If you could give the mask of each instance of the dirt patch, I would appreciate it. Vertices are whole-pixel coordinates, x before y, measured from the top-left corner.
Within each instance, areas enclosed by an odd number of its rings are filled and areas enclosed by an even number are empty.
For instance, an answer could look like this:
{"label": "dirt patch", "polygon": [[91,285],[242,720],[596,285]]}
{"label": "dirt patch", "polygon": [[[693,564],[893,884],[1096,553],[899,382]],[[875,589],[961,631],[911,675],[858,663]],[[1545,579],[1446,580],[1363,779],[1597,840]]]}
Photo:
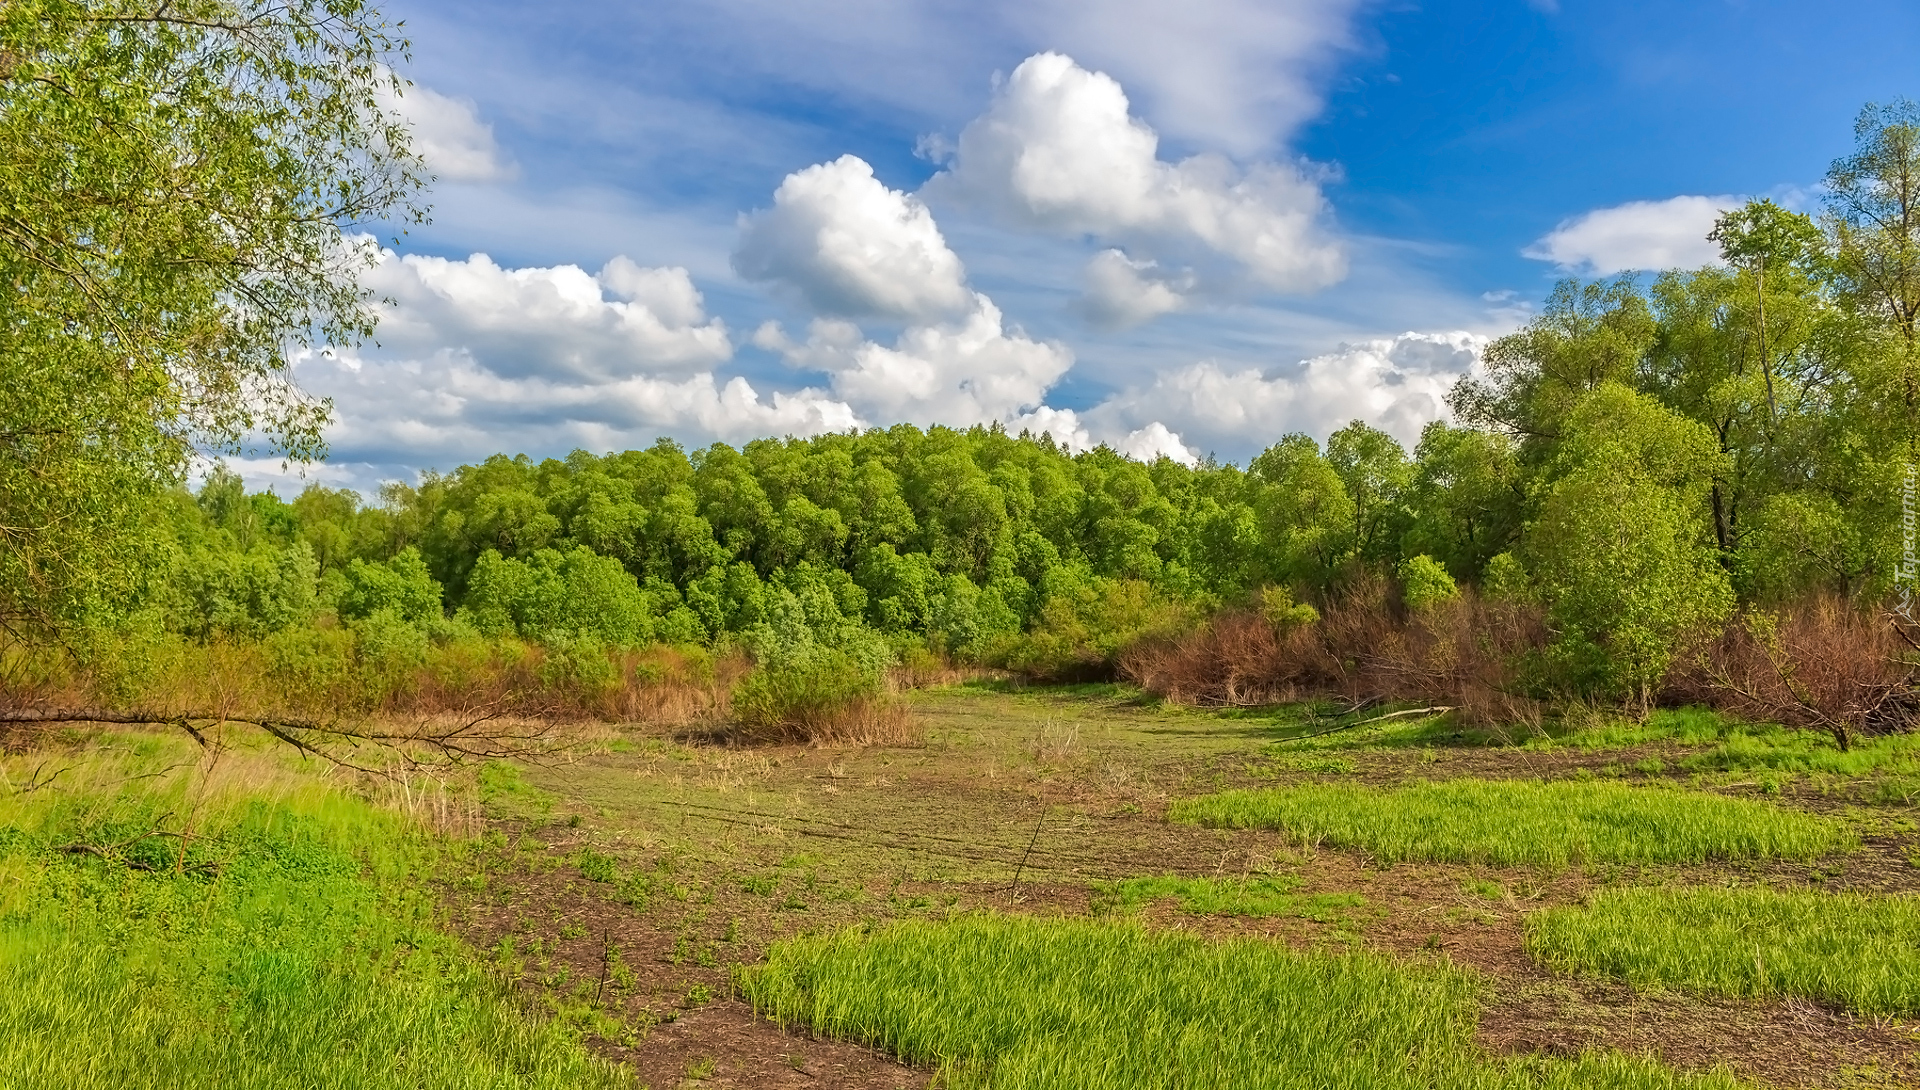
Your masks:
{"label": "dirt patch", "polygon": [[632,1048],[599,1041],[595,1051],[631,1067],[642,1085],[658,1090],[676,1090],[684,1084],[706,1088],[790,1088],[844,1087],[853,1090],[915,1090],[928,1085],[929,1074],[900,1065],[887,1055],[850,1044],[786,1032],[778,1025],[756,1017],[749,1004],[724,999],[657,1026]]}
{"label": "dirt patch", "polygon": [[[1524,953],[1524,916],[1545,907],[1576,904],[1603,886],[1732,883],[1837,890],[1920,892],[1914,833],[1874,817],[1860,851],[1810,864],[1524,868],[1428,864],[1377,865],[1360,853],[1328,850],[1272,832],[1204,829],[1165,821],[1172,799],[1233,786],[1274,786],[1330,777],[1386,786],[1421,779],[1601,776],[1656,780],[1630,768],[1663,747],[1616,750],[1371,747],[1314,750],[1295,762],[1265,727],[1140,706],[1001,694],[916,698],[928,720],[927,742],[906,748],[741,750],[636,734],[628,748],[565,767],[526,773],[559,801],[544,816],[497,822],[496,850],[448,894],[457,924],[536,1000],[600,1013],[596,1048],[632,1066],[654,1090],[685,1085],[925,1087],[933,1076],[851,1044],[815,1039],[757,1019],[734,991],[734,967],[755,965],[772,943],[795,934],[980,911],[1080,917],[1102,910],[1094,885],[1133,876],[1291,877],[1301,894],[1358,894],[1364,903],[1303,918],[1193,917],[1169,899],[1140,909],[1145,925],[1324,949],[1372,948],[1416,963],[1445,959],[1483,974],[1490,990],[1480,1040],[1501,1053],[1569,1054],[1596,1047],[1651,1054],[1680,1069],[1728,1068],[1770,1086],[1838,1089],[1920,1084],[1914,1031],[1789,1002],[1755,1003],[1670,995],[1545,974]],[[1781,796],[1781,805],[1840,809],[1830,801]],[[582,852],[601,856],[593,875],[581,871]]]}
{"label": "dirt patch", "polygon": [[1761,1003],[1642,991],[1618,983],[1541,978],[1502,982],[1499,997],[1481,1019],[1480,1040],[1498,1052],[1567,1054],[1600,1047],[1653,1055],[1673,1067],[1699,1070],[1723,1065],[1739,1076],[1781,1088],[1890,1088],[1920,1086],[1920,1030],[1847,1016],[1799,1000]]}

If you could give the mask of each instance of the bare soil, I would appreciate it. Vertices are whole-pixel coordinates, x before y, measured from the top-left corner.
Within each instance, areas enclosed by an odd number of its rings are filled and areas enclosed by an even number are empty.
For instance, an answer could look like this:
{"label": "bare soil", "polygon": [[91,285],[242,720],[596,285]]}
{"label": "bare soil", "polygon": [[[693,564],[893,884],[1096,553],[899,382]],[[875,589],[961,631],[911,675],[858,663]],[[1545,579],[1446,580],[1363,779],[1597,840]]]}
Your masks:
{"label": "bare soil", "polygon": [[[1860,851],[1808,865],[1536,869],[1414,864],[1389,867],[1266,832],[1207,830],[1164,821],[1172,798],[1225,787],[1343,776],[1379,785],[1460,775],[1558,777],[1633,764],[1649,753],[1475,746],[1357,747],[1290,763],[1265,726],[1111,699],[959,690],[918,697],[929,741],[913,748],[740,750],[635,731],[611,751],[571,765],[526,770],[541,792],[494,803],[491,846],[446,885],[451,921],[534,1001],[604,1018],[593,1040],[604,1054],[631,1066],[650,1090],[690,1087],[927,1087],[934,1076],[859,1045],[816,1038],[760,1018],[738,997],[734,975],[783,937],[897,919],[936,918],[980,910],[1078,916],[1100,911],[1095,884],[1141,875],[1294,875],[1303,893],[1358,893],[1365,904],[1321,919],[1192,917],[1168,901],[1144,909],[1145,922],[1215,936],[1261,936],[1307,948],[1366,946],[1412,960],[1449,959],[1484,974],[1488,994],[1478,1037],[1492,1052],[1570,1054],[1597,1047],[1650,1055],[1683,1070],[1724,1066],[1762,1086],[1824,1088],[1920,1086],[1920,1026],[1867,1020],[1800,1001],[1756,1002],[1642,991],[1612,981],[1552,976],[1530,961],[1521,939],[1527,912],[1577,902],[1601,885],[1740,881],[1808,888],[1920,893],[1920,839],[1909,814],[1784,795],[1781,803],[1849,812],[1868,830]],[[583,850],[616,860],[616,881],[594,881],[580,870]]]}

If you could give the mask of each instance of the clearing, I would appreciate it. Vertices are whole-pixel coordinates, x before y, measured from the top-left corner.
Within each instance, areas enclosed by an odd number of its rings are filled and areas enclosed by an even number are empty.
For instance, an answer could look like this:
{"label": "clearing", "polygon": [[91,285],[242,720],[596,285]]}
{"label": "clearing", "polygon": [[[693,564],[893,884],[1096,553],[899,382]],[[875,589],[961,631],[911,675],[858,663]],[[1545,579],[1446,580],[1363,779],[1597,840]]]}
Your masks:
{"label": "clearing", "polygon": [[[910,747],[745,749],[637,730],[576,764],[489,768],[482,781],[489,831],[445,890],[454,925],[527,993],[557,1006],[592,1004],[624,1027],[593,1042],[651,1087],[926,1087],[942,1069],[948,1086],[1126,1085],[1139,1043],[1243,1073],[1233,1084],[1387,1085],[1383,1068],[1348,1059],[1268,1071],[1245,1025],[1265,1020],[1313,1038],[1300,996],[1390,994],[1417,1015],[1343,1005],[1333,1023],[1425,1058],[1394,1077],[1462,1085],[1884,1087],[1920,1085],[1919,935],[1920,833],[1914,819],[1915,747],[1897,738],[1825,772],[1818,739],[1726,725],[1700,712],[1662,713],[1645,726],[1521,741],[1459,735],[1416,715],[1301,738],[1354,722],[1308,706],[1226,714],[1167,707],[1112,685],[1049,689],[977,684],[912,694],[926,741]],[[1782,895],[1845,942],[1856,931],[1887,952],[1816,972],[1820,947],[1775,906],[1741,899]],[[1624,958],[1638,926],[1650,944],[1699,939],[1718,959]],[[1166,1074],[1177,1085],[1225,1085],[1190,1067]],[[1113,999],[1108,1009],[1072,991],[1079,974]],[[1235,974],[1258,963],[1260,980],[1300,980],[1293,992]],[[1212,964],[1195,983],[1167,966]],[[1756,932],[1737,923],[1756,911],[1775,923]],[[1050,1034],[1079,1058],[1046,1055]]]}

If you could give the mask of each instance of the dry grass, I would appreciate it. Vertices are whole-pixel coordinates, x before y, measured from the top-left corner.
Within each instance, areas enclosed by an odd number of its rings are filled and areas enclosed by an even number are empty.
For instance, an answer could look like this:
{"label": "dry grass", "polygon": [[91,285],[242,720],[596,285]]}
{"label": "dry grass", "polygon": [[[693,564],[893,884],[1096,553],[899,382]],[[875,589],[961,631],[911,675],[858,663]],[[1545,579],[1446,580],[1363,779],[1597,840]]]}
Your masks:
{"label": "dry grass", "polygon": [[864,697],[837,704],[795,707],[776,719],[734,723],[726,730],[729,741],[745,745],[770,745],[793,744],[819,746],[870,745],[918,745],[924,740],[924,727],[896,695],[890,693]]}

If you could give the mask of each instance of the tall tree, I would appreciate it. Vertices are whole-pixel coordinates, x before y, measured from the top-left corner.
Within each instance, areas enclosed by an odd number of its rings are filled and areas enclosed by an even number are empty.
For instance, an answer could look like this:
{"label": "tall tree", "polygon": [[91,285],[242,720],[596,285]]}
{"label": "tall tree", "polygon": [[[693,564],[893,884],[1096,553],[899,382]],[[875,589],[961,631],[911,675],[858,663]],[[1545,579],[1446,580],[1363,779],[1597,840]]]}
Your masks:
{"label": "tall tree", "polygon": [[1896,399],[1910,459],[1920,455],[1920,105],[1904,99],[1884,105],[1868,104],[1855,121],[1856,152],[1833,163],[1826,177],[1828,225],[1837,247],[1836,268],[1847,299],[1857,307],[1877,318],[1892,335],[1894,360],[1890,394]]}
{"label": "tall tree", "polygon": [[302,396],[289,378],[289,354],[312,344],[348,344],[370,333],[374,315],[356,274],[378,255],[369,243],[343,234],[360,224],[420,218],[415,196],[425,179],[399,119],[381,107],[380,95],[403,86],[386,64],[406,48],[384,17],[360,0],[13,0],[0,6],[0,284],[0,483],[0,624],[17,629],[60,629],[122,608],[154,551],[141,545],[148,500],[180,479],[197,449],[235,451],[263,446],[302,460],[318,454],[327,406]]}

